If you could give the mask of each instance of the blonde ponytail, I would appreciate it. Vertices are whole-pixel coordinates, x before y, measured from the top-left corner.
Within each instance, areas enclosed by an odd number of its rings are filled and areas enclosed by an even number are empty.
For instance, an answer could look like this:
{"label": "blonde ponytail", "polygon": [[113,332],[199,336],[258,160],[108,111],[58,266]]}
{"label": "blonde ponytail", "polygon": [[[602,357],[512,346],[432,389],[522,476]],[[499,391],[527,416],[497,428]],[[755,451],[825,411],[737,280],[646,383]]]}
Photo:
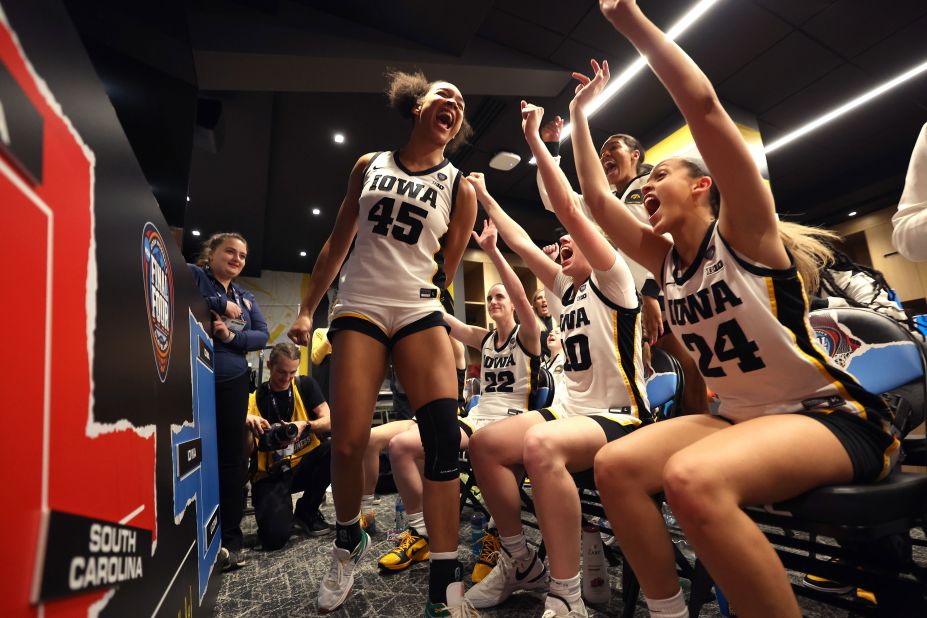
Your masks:
{"label": "blonde ponytail", "polygon": [[837,233],[829,230],[801,225],[796,223],[779,221],[779,235],[784,245],[793,257],[797,269],[803,280],[806,293],[809,297],[816,293],[820,284],[820,271],[834,264],[834,257],[831,243],[841,240],[841,236]]}

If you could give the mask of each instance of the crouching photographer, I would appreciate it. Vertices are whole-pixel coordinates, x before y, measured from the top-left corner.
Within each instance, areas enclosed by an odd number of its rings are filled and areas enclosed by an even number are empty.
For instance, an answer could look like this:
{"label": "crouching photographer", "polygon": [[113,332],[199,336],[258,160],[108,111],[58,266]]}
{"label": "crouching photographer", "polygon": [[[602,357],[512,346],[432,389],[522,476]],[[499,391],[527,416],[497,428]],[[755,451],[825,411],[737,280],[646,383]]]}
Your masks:
{"label": "crouching photographer", "polygon": [[[252,496],[258,528],[259,538],[265,550],[279,549],[286,543],[294,523],[311,536],[322,536],[331,530],[319,509],[330,481],[330,442],[318,437],[331,431],[329,408],[317,383],[309,376],[296,376],[300,359],[300,349],[288,342],[274,345],[267,362],[271,378],[250,395],[247,425],[254,437],[257,465],[252,484]],[[301,490],[304,494],[293,509],[291,494]]]}

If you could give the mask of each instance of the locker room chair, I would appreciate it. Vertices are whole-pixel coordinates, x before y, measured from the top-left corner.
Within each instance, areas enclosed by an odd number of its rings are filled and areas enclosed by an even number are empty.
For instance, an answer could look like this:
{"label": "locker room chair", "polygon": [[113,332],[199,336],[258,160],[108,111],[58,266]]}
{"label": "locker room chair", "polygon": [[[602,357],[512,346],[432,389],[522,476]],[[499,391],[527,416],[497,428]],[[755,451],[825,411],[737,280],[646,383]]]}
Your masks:
{"label": "locker room chair", "polygon": [[[919,472],[904,472],[897,469],[881,481],[869,484],[822,487],[777,504],[745,509],[752,519],[760,524],[786,568],[803,573],[810,573],[876,593],[877,606],[865,606],[854,599],[815,591],[793,583],[796,594],[866,615],[895,616],[927,615],[927,565],[912,558],[912,544],[927,547],[927,541],[911,537],[911,531],[927,524],[927,475]],[[927,365],[922,344],[910,331],[891,319],[863,308],[840,308],[811,312],[810,319],[820,346],[870,392],[882,394],[896,415],[902,435],[923,421],[927,394]],[[697,616],[702,605],[710,596],[711,578],[697,560],[689,606],[691,616]],[[824,544],[817,539],[819,535],[836,539],[840,545]],[[820,554],[841,558],[841,563],[821,558]],[[806,533],[809,540],[795,535],[795,531]],[[917,446],[912,442],[906,442],[905,447]]]}
{"label": "locker room chair", "polygon": [[[482,511],[488,520],[489,516],[488,511],[477,496],[478,484],[470,462],[468,451],[460,450],[458,462],[461,475],[460,486],[460,512],[468,505],[473,509]],[[471,377],[465,381],[465,402],[462,416],[466,417],[474,407],[478,405],[481,394],[481,384],[479,378]],[[466,480],[462,476],[466,474]]]}
{"label": "locker room chair", "polygon": [[553,403],[555,392],[555,384],[553,376],[547,368],[541,367],[539,372],[538,381],[538,386],[536,390],[529,399],[529,410],[535,410],[548,407]]}
{"label": "locker room chair", "polygon": [[670,354],[658,348],[651,348],[651,367],[653,372],[647,380],[646,385],[648,400],[651,405],[651,412],[655,420],[669,418],[675,415],[676,402],[680,401],[684,388],[684,375],[679,361]]}

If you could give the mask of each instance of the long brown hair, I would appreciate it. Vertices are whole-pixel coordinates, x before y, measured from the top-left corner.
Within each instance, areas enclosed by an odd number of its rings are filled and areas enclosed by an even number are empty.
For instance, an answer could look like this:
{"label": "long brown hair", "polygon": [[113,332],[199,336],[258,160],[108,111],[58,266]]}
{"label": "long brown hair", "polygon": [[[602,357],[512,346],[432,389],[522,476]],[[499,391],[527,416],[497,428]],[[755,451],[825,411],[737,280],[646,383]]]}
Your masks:
{"label": "long brown hair", "polygon": [[243,236],[234,232],[220,232],[212,235],[203,242],[201,250],[196,261],[196,265],[203,267],[209,266],[209,258],[213,251],[221,245],[225,241],[229,239],[233,239],[241,241],[247,248],[248,244]]}
{"label": "long brown hair", "polygon": [[[405,118],[414,119],[413,109],[428,93],[434,84],[443,80],[429,81],[424,74],[419,70],[409,73],[394,69],[389,69],[386,74],[387,83],[386,93],[390,106],[398,111]],[[473,133],[472,128],[464,115],[459,131],[447,145],[445,150],[450,154],[466,143]]]}

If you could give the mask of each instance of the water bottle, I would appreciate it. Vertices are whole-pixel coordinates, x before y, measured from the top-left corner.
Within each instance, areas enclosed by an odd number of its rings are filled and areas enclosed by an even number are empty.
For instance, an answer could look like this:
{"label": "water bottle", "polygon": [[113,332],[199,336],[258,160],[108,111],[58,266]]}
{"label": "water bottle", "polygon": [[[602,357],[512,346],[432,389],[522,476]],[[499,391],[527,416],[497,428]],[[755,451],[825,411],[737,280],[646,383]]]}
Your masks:
{"label": "water bottle", "polygon": [[583,526],[582,543],[582,596],[585,601],[592,604],[598,604],[607,603],[610,598],[610,586],[604,558],[602,542],[598,526],[588,524]]}
{"label": "water bottle", "polygon": [[404,505],[402,501],[401,496],[397,495],[395,506],[395,520],[394,527],[396,531],[400,533],[404,531],[408,528],[407,517]]}
{"label": "water bottle", "polygon": [[485,533],[485,529],[486,523],[484,513],[479,510],[474,510],[470,520],[470,530],[471,550],[474,561],[478,558],[482,549],[482,539]]}

